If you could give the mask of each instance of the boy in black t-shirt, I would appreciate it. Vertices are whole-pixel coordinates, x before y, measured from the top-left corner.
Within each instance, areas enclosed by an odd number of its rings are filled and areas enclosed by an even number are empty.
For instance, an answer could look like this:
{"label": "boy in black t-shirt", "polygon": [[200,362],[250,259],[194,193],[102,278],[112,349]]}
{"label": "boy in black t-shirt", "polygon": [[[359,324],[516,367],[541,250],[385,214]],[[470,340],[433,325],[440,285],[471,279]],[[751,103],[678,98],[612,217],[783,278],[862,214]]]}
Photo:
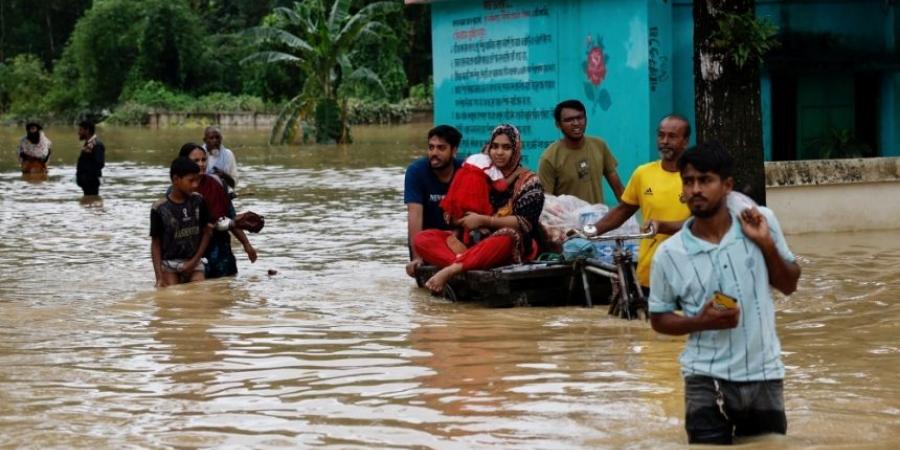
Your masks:
{"label": "boy in black t-shirt", "polygon": [[201,174],[199,166],[186,157],[179,157],[173,161],[170,170],[172,188],[165,198],[153,203],[150,216],[151,222],[150,234],[152,238],[151,253],[156,279],[156,287],[163,287],[184,282],[204,280],[205,261],[201,258],[208,246],[213,225],[202,196],[194,192],[198,186]]}

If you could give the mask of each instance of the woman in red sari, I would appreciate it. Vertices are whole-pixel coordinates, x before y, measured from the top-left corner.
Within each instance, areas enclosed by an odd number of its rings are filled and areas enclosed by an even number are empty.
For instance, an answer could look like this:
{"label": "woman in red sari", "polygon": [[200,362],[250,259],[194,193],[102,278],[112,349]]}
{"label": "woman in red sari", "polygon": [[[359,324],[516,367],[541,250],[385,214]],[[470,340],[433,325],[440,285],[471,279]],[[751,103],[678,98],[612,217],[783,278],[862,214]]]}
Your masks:
{"label": "woman in red sari", "polygon": [[441,293],[447,283],[453,276],[469,270],[486,269],[533,259],[536,253],[538,235],[540,231],[539,218],[543,207],[544,195],[538,176],[521,165],[522,144],[519,132],[513,125],[504,124],[495,128],[483,152],[489,155],[494,165],[501,170],[510,188],[502,192],[491,190],[488,197],[493,208],[493,215],[469,213],[457,221],[456,225],[467,230],[487,229],[487,236],[468,248],[450,244],[457,242],[452,231],[431,229],[420,232],[413,238],[413,246],[425,262],[443,268],[426,282],[426,287],[436,293]]}

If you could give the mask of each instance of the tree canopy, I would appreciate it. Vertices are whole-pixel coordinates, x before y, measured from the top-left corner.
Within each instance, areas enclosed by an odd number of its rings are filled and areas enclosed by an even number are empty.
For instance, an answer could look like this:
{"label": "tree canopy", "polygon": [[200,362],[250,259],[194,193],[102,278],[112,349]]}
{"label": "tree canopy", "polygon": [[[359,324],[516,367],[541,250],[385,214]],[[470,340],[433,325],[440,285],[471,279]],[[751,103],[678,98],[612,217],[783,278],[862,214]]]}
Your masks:
{"label": "tree canopy", "polygon": [[245,63],[284,63],[299,66],[308,76],[301,91],[289,101],[273,129],[272,141],[288,142],[293,138],[300,118],[312,119],[316,126],[316,141],[321,142],[345,142],[349,140],[346,124],[346,107],[339,104],[347,98],[348,90],[360,86],[373,86],[376,92],[386,92],[381,79],[370,67],[358,64],[358,61],[369,62],[364,58],[352,58],[360,53],[362,40],[390,37],[394,34],[380,19],[386,14],[398,10],[398,2],[380,1],[368,4],[354,14],[350,13],[350,0],[334,0],[330,7],[322,0],[302,0],[294,3],[291,8],[283,7],[276,8],[267,25],[250,29],[245,34],[267,49],[256,52],[244,59]]}
{"label": "tree canopy", "polygon": [[[402,0],[320,0],[296,2],[288,0],[51,0],[36,2],[29,0],[3,0],[0,7],[0,117],[15,119],[38,116],[74,117],[86,114],[98,115],[146,100],[146,92],[167,92],[160,97],[165,105],[211,96],[256,97],[260,104],[286,104],[314,88],[336,102],[338,98],[367,102],[396,102],[409,96],[411,85],[424,84],[413,92],[425,92],[431,71],[430,61],[413,50],[424,43],[410,37],[430,35],[428,5],[402,7]],[[320,6],[332,26],[323,37],[304,35],[290,22],[298,14]],[[260,50],[293,54],[310,63],[271,64],[240,64]],[[290,40],[278,41],[274,33],[292,34],[309,43],[317,52],[299,53]],[[267,39],[252,43],[246,33],[270,34]],[[326,77],[319,68],[330,67]]]}

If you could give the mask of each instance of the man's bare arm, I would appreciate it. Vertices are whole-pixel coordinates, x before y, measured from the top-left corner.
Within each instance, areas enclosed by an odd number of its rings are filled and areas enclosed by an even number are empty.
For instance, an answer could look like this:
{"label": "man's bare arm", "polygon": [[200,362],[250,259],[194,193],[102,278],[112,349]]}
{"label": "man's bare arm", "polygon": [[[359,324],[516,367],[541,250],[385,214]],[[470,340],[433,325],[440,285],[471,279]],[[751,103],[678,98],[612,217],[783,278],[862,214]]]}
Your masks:
{"label": "man's bare arm", "polygon": [[153,236],[151,243],[151,258],[154,270],[156,282],[156,286],[163,287],[163,277],[161,263],[162,260],[161,255],[161,239]]}
{"label": "man's bare arm", "polygon": [[619,227],[639,210],[638,206],[625,203],[620,201],[618,205],[601,218],[595,225],[597,229],[597,234],[600,235],[604,234]]}
{"label": "man's bare arm", "polygon": [[621,197],[624,191],[624,187],[622,182],[618,174],[615,170],[613,170],[605,175],[605,176],[616,197],[617,201],[621,202]]}
{"label": "man's bare arm", "polygon": [[712,301],[708,301],[699,315],[691,317],[678,315],[672,312],[662,313],[651,313],[651,326],[657,332],[670,335],[682,335],[704,330],[727,329],[737,327],[741,310],[737,308],[732,309],[720,310],[714,307]]}
{"label": "man's bare arm", "polygon": [[424,262],[420,256],[416,254],[413,244],[413,240],[416,234],[422,231],[423,225],[423,214],[424,208],[422,204],[416,203],[407,203],[407,209],[408,215],[407,220],[408,240],[408,244],[410,251],[411,260],[406,266],[406,271],[409,276],[414,277],[416,268]]}
{"label": "man's bare arm", "polygon": [[[414,236],[423,230],[423,216],[424,208],[422,204],[414,203],[407,203],[407,210],[408,215],[407,219],[408,241],[411,249]],[[419,257],[412,248],[412,259],[416,259]]]}

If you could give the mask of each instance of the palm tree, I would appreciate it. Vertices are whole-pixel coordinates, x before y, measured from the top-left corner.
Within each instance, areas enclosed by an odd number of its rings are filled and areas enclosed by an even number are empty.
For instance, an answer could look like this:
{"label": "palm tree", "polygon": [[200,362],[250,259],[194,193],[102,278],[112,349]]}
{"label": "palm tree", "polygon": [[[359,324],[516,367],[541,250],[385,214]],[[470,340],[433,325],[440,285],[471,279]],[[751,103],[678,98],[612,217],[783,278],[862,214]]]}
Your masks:
{"label": "palm tree", "polygon": [[384,89],[378,76],[368,67],[353,67],[350,57],[360,37],[367,35],[382,36],[393,32],[378,19],[379,15],[400,9],[396,1],[379,1],[366,5],[353,15],[349,13],[351,0],[334,0],[329,12],[324,0],[303,0],[294,3],[292,8],[278,7],[273,10],[274,19],[270,25],[252,28],[244,33],[269,50],[256,52],[241,62],[283,63],[296,64],[306,73],[307,77],[300,93],[289,101],[281,111],[271,133],[270,143],[287,143],[293,140],[300,121],[312,119],[315,124],[316,141],[320,143],[345,143],[350,139],[346,116],[346,97],[342,88],[353,83],[368,83]]}

